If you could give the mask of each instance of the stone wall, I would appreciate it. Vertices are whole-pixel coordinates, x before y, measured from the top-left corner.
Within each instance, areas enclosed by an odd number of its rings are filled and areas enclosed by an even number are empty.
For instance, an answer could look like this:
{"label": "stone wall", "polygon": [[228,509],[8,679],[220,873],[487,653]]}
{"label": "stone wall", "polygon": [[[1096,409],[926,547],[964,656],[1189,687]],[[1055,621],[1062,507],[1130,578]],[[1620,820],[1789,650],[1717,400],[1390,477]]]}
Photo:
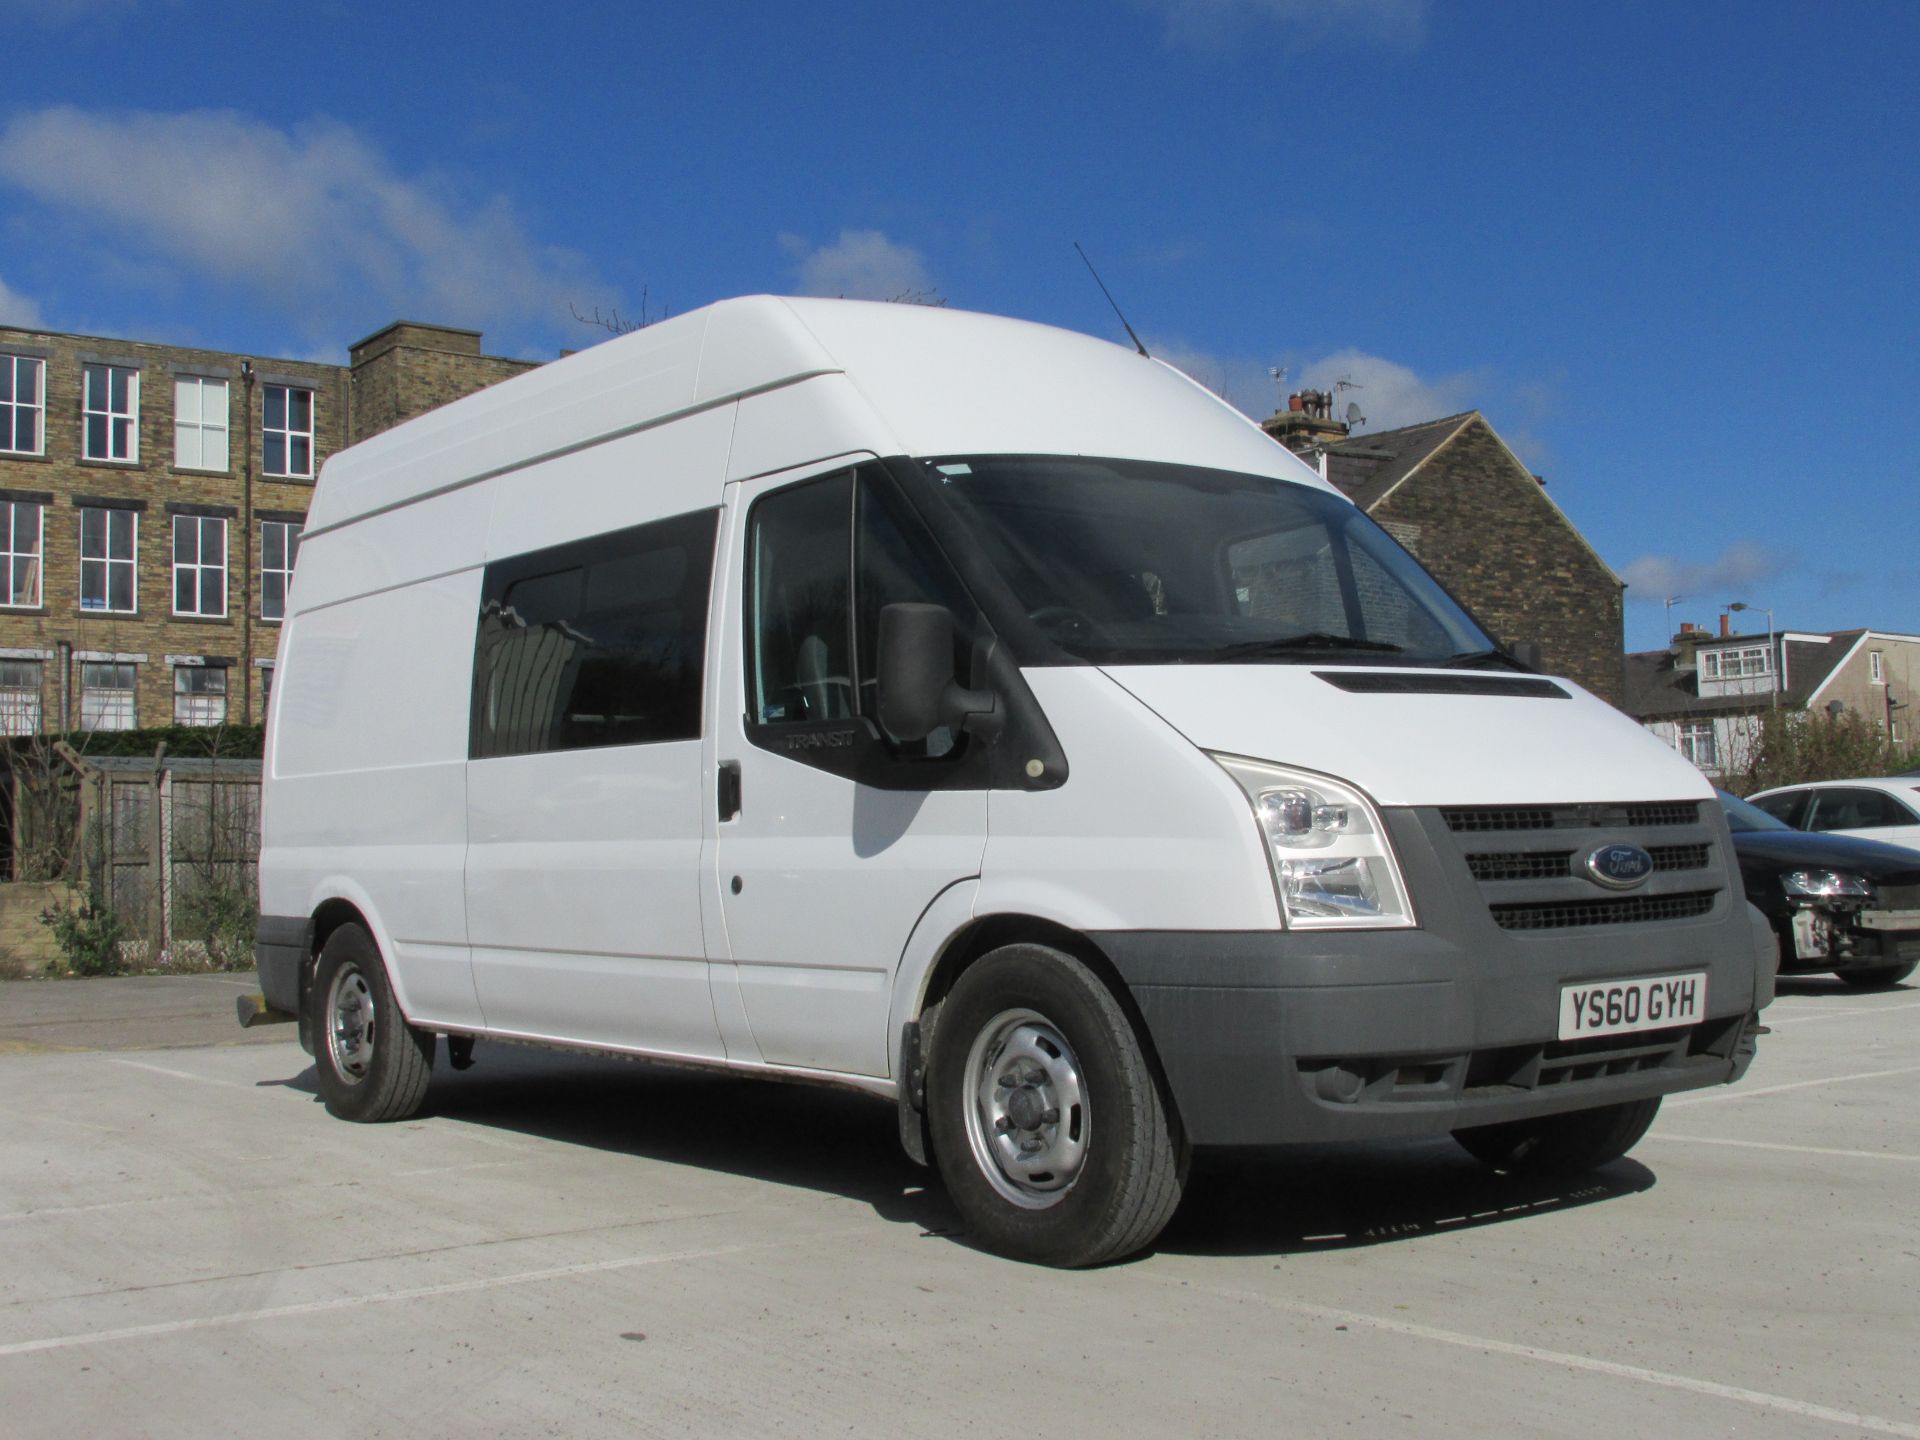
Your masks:
{"label": "stone wall", "polygon": [[1505,644],[1538,644],[1544,669],[1566,675],[1617,706],[1624,699],[1622,590],[1620,584],[1481,417],[1477,417],[1370,511]]}

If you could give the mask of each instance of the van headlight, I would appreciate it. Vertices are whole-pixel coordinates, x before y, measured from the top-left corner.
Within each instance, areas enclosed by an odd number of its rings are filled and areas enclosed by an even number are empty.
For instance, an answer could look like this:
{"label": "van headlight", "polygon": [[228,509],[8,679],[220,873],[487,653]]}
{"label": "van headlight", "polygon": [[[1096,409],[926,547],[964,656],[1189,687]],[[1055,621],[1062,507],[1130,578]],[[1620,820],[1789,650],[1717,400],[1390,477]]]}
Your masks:
{"label": "van headlight", "polygon": [[1214,754],[1214,758],[1246,793],[1266,844],[1287,926],[1300,929],[1409,927],[1415,923],[1407,892],[1383,824],[1374,806],[1358,789],[1326,776],[1234,756]]}
{"label": "van headlight", "polygon": [[1805,869],[1782,874],[1781,883],[1786,896],[1797,898],[1822,899],[1852,898],[1869,899],[1873,896],[1872,887],[1864,877],[1852,873],[1822,869]]}

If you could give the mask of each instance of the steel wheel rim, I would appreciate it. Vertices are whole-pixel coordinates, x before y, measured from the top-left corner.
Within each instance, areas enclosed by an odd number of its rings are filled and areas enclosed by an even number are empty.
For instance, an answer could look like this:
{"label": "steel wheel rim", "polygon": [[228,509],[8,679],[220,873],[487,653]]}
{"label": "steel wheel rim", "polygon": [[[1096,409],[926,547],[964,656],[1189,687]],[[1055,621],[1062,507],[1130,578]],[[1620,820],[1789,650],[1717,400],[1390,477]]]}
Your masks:
{"label": "steel wheel rim", "polygon": [[341,967],[332,981],[327,1002],[328,1029],[327,1042],[334,1069],[341,1079],[355,1085],[365,1078],[373,1062],[376,1039],[376,1011],[373,994],[365,976],[357,965],[349,963]]}
{"label": "steel wheel rim", "polygon": [[1037,1011],[1019,1009],[1002,1012],[982,1026],[972,1045],[966,1065],[966,1126],[969,1143],[979,1171],[1000,1196],[1020,1208],[1042,1210],[1060,1202],[1084,1170],[1090,1132],[1090,1106],[1077,1057],[1061,1031]]}

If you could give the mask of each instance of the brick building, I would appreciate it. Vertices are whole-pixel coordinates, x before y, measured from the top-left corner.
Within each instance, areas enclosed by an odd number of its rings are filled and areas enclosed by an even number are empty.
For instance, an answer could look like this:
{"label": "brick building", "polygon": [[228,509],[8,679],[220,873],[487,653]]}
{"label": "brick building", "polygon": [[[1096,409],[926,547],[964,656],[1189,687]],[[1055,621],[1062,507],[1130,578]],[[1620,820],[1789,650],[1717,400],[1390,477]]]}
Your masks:
{"label": "brick building", "polygon": [[292,567],[318,467],[337,449],[534,365],[482,354],[478,332],[399,321],[352,346],[346,367],[144,342],[0,327],[0,733],[257,721],[263,714]]}
{"label": "brick building", "polygon": [[1269,434],[1308,461],[1420,560],[1505,646],[1536,652],[1542,668],[1566,675],[1615,705],[1623,703],[1623,584],[1547,494],[1544,480],[1528,471],[1480,412],[1472,411],[1394,430],[1352,436],[1347,425],[1331,418],[1331,397],[1321,391],[1291,396],[1288,408],[1262,423]]}

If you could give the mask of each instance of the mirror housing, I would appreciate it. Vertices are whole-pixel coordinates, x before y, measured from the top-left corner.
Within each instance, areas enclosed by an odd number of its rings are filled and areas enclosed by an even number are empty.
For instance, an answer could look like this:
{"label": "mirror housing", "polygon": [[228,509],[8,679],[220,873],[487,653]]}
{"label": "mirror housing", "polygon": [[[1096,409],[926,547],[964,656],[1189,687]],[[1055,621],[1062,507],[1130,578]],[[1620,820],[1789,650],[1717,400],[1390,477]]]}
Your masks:
{"label": "mirror housing", "polygon": [[876,672],[878,717],[882,729],[896,741],[920,742],[943,726],[964,726],[975,718],[993,714],[996,707],[993,693],[961,687],[954,673],[954,617],[946,607],[930,603],[895,602],[880,609]]}

